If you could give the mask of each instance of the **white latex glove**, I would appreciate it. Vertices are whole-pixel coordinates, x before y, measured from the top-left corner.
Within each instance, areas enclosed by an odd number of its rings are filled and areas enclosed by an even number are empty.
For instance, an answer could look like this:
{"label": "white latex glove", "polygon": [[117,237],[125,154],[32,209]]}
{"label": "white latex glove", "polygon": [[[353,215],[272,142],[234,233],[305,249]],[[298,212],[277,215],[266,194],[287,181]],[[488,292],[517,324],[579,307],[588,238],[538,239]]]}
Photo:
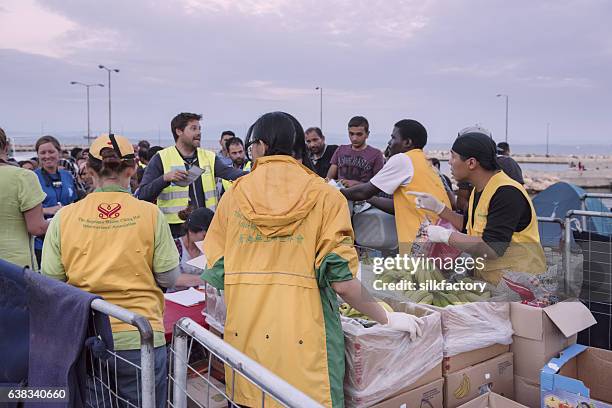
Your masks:
{"label": "white latex glove", "polygon": [[422,327],[424,323],[422,319],[416,316],[405,313],[399,312],[393,312],[385,311],[387,316],[388,321],[385,327],[395,330],[407,332],[411,340],[414,340],[422,335]]}
{"label": "white latex glove", "polygon": [[420,192],[407,192],[406,194],[415,196],[415,201],[417,208],[428,210],[439,214],[444,210],[445,206],[446,205],[433,196],[429,194]]}
{"label": "white latex glove", "polygon": [[440,226],[431,225],[427,227],[427,233],[429,241],[432,242],[448,244],[449,243],[449,239],[453,231]]}

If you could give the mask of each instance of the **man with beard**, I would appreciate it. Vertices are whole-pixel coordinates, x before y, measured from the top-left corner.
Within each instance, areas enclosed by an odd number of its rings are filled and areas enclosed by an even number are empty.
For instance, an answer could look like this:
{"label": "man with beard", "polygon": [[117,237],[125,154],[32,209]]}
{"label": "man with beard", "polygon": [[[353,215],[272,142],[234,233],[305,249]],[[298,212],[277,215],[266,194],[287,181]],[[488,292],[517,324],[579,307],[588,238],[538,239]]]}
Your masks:
{"label": "man with beard", "polygon": [[[171,227],[173,238],[182,235],[182,221],[177,214],[188,206],[195,208],[205,207],[215,211],[218,200],[214,177],[230,180],[234,180],[247,173],[225,164],[219,160],[214,152],[200,148],[201,134],[201,115],[192,113],[180,113],[171,120],[171,129],[176,145],[160,150],[151,160],[145,170],[138,194],[139,199],[157,203]],[[203,172],[191,184],[185,185],[189,175],[189,170],[198,166]]]}
{"label": "man with beard", "polygon": [[327,145],[325,142],[325,137],[320,128],[316,127],[310,127],[305,132],[305,140],[309,153],[310,158],[316,173],[321,177],[326,178],[331,163],[331,159],[338,146],[336,145]]}
{"label": "man with beard", "polygon": [[[243,141],[239,137],[234,137],[227,140],[226,143],[226,148],[228,155],[232,162],[232,166],[237,169],[247,172],[251,170],[251,161],[246,160],[246,158]],[[222,189],[221,194],[228,190],[233,184],[231,181],[222,179]]]}

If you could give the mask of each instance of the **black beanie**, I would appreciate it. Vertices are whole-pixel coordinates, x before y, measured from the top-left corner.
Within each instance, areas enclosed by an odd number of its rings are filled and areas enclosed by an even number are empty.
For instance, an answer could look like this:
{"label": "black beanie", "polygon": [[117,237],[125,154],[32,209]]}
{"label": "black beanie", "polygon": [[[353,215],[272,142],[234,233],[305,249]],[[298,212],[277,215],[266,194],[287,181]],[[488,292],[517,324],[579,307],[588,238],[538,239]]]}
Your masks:
{"label": "black beanie", "polygon": [[475,132],[471,132],[459,136],[455,141],[451,150],[465,158],[475,158],[486,170],[498,170],[500,167],[496,160],[497,154],[497,146],[491,137],[482,133]]}

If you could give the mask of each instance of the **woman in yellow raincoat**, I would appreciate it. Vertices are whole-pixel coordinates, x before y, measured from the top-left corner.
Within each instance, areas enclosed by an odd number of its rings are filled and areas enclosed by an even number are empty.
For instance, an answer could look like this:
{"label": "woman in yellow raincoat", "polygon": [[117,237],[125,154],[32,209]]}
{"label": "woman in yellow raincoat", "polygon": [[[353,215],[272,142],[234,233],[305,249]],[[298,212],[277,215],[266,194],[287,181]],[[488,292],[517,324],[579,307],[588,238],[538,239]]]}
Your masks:
{"label": "woman in yellow raincoat", "polygon": [[[344,343],[338,310],[337,293],[353,307],[390,328],[406,331],[412,336],[420,335],[421,319],[403,313],[387,312],[371,298],[355,277],[358,262],[347,203],[342,194],[293,158],[294,146],[299,136],[289,115],[279,112],[264,114],[254,123],[247,136],[247,147],[251,146],[255,163],[251,173],[237,180],[232,188],[222,197],[204,242],[208,264],[202,278],[225,292],[227,315],[224,337],[226,341],[323,405],[330,407],[343,407]],[[235,389],[235,403],[247,406],[260,406],[262,394],[246,381],[236,378]]]}

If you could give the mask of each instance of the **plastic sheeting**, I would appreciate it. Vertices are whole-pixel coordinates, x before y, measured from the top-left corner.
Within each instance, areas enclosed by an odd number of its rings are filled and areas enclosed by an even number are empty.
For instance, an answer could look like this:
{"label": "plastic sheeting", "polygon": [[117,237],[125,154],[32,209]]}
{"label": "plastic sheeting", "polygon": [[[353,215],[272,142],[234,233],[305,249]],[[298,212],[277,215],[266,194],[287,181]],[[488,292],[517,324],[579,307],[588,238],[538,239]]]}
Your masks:
{"label": "plastic sheeting", "polygon": [[211,285],[207,283],[206,288],[206,305],[203,314],[206,318],[206,322],[220,333],[224,333],[224,327],[226,319],[226,307],[224,299],[223,291],[215,288]]}
{"label": "plastic sheeting", "polygon": [[448,357],[497,344],[511,344],[513,331],[510,319],[510,304],[506,302],[477,302],[460,305],[450,306],[443,308],[433,306],[425,306],[437,311],[441,314],[444,357]]}
{"label": "plastic sheeting", "polygon": [[388,303],[394,310],[413,314],[423,318],[424,322],[423,335],[412,342],[406,333],[389,329],[377,324],[367,329],[353,319],[342,317],[342,326],[344,331],[346,364],[344,385],[345,395],[345,403],[347,407],[367,407],[385,399],[416,382],[420,377],[442,362],[442,349],[443,345],[441,333],[440,314],[415,304],[395,302],[389,300]]}

